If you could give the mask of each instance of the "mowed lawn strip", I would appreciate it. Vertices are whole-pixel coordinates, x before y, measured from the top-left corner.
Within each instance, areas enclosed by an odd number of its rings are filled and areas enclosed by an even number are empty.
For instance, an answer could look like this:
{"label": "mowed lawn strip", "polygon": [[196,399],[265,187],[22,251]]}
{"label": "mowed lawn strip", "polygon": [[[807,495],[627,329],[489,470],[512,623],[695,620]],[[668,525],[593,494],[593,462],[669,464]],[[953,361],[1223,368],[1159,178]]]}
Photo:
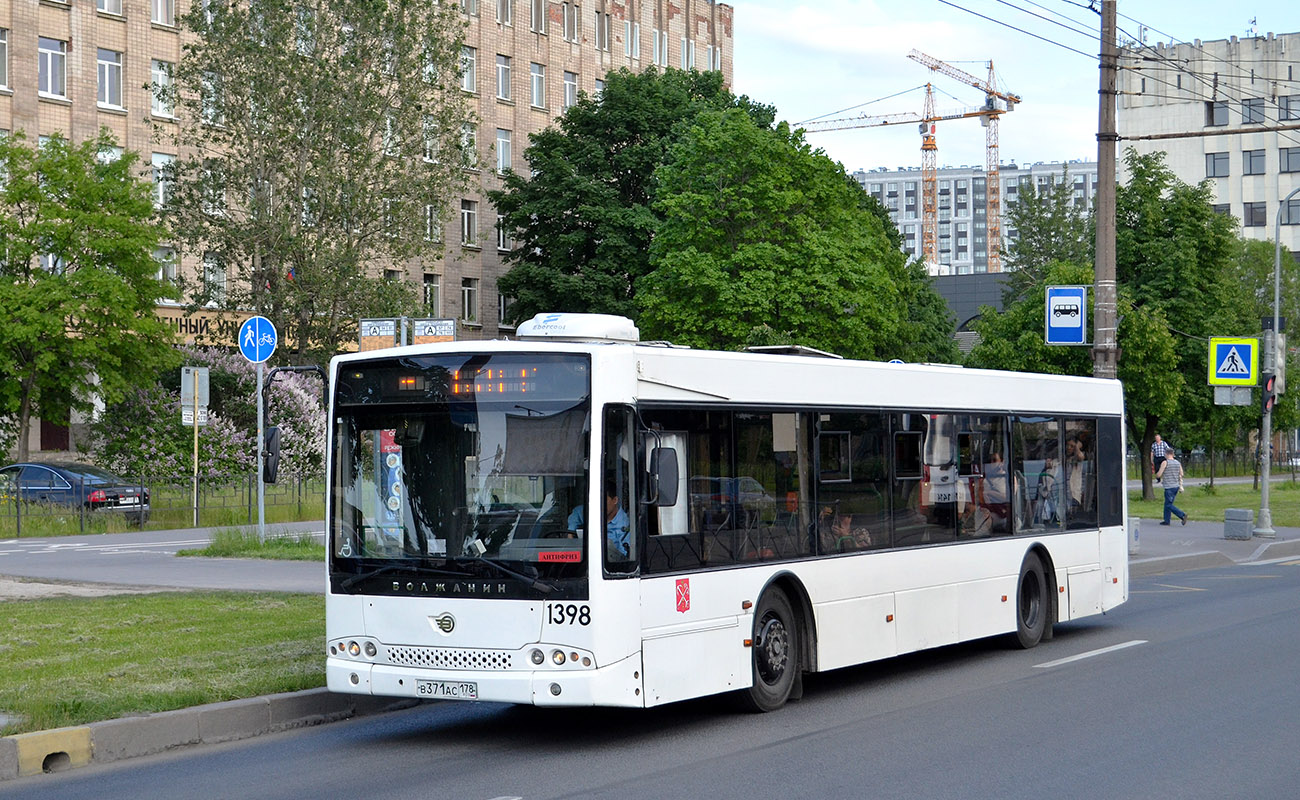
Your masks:
{"label": "mowed lawn strip", "polygon": [[[1225,508],[1252,509],[1257,517],[1260,505],[1260,492],[1249,483],[1218,484],[1213,487],[1188,485],[1178,495],[1174,505],[1188,514],[1192,521],[1223,522]],[[1285,480],[1270,483],[1270,509],[1273,526],[1300,527],[1300,484]],[[1129,493],[1129,514],[1147,519],[1163,518],[1163,491],[1158,484],[1153,487],[1156,499],[1142,502],[1140,491]]]}
{"label": "mowed lawn strip", "polygon": [[0,713],[16,720],[0,730],[3,735],[81,724],[137,714],[177,709],[201,704],[324,686],[324,597],[282,593],[168,592],[145,595],[0,601],[0,613],[6,620],[6,633],[0,640]]}
{"label": "mowed lawn strip", "polygon": [[325,560],[325,548],[323,542],[309,533],[287,534],[269,531],[265,540],[260,539],[256,529],[219,529],[213,533],[209,545],[203,549],[178,551],[177,556],[189,556],[319,561],[323,564]]}

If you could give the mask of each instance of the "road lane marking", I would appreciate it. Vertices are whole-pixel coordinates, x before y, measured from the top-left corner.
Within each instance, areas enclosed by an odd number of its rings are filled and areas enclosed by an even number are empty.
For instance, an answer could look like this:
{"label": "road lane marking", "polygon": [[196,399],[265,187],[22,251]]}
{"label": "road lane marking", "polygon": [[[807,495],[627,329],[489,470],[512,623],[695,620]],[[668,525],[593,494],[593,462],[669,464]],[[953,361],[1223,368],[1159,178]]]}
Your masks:
{"label": "road lane marking", "polygon": [[1101,655],[1135,646],[1147,643],[1149,640],[1135,640],[1108,647],[1041,664],[1035,665],[1035,668],[1050,668]]}

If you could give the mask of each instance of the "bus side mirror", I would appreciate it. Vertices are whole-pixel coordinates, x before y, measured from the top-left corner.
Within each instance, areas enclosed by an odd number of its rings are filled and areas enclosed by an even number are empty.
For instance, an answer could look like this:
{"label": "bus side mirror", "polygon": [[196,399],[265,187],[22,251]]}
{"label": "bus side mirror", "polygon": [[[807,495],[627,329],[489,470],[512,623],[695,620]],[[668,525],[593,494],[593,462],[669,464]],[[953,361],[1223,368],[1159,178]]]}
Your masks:
{"label": "bus side mirror", "polygon": [[262,479],[264,483],[274,484],[277,480],[280,451],[280,430],[278,426],[270,426],[264,430],[264,443]]}
{"label": "bus side mirror", "polygon": [[674,448],[656,447],[651,450],[649,465],[650,481],[648,501],[658,506],[673,506],[677,504],[678,484],[679,478],[677,456]]}

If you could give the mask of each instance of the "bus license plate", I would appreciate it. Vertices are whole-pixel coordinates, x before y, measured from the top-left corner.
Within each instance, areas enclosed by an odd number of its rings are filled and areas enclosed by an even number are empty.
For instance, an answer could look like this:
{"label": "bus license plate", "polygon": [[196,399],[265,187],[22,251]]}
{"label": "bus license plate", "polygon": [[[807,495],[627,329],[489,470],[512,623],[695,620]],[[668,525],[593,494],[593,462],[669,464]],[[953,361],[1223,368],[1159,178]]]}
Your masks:
{"label": "bus license plate", "polygon": [[477,699],[477,684],[473,682],[456,682],[450,681],[416,680],[416,692],[418,697],[440,699]]}

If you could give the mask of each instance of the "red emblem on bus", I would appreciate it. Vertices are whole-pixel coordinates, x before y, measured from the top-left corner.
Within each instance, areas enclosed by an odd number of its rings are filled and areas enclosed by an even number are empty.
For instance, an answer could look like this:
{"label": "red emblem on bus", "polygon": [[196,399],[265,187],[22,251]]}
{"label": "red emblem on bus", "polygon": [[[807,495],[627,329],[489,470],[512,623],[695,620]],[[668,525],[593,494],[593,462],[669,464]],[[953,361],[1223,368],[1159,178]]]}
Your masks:
{"label": "red emblem on bus", "polygon": [[690,596],[689,579],[678,579],[676,582],[676,610],[683,613],[689,610],[690,606]]}

